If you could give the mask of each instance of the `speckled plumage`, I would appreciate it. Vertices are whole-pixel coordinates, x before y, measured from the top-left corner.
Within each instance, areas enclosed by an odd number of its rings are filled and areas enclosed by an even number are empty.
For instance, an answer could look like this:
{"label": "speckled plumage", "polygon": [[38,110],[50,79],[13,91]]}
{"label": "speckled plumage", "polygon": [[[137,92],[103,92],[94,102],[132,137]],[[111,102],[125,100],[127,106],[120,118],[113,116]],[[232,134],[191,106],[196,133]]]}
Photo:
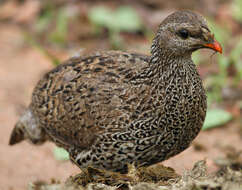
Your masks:
{"label": "speckled plumage", "polygon": [[[29,139],[35,144],[39,144],[45,141],[49,140],[66,149],[70,154],[72,161],[82,169],[89,165],[110,170],[125,172],[127,168],[127,163],[133,163],[137,166],[146,166],[157,163],[177,154],[186,149],[199,132],[203,124],[206,113],[206,96],[201,80],[194,64],[191,59],[191,54],[194,50],[202,48],[204,43],[212,43],[214,39],[209,30],[204,19],[197,14],[187,11],[180,11],[172,14],[162,22],[152,44],[150,56],[115,51],[101,52],[81,57],[73,57],[46,74],[38,83],[33,92],[32,101],[27,111],[20,119],[12,133],[10,144],[14,144],[24,139]],[[187,28],[191,37],[183,40],[177,33],[181,28]]]}

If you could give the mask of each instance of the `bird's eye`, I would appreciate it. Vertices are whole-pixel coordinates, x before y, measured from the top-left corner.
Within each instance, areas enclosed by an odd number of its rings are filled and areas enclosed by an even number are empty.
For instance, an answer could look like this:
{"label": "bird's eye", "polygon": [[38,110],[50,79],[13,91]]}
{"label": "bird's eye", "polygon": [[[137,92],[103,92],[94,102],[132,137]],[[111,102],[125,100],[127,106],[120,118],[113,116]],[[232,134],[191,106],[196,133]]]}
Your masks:
{"label": "bird's eye", "polygon": [[182,29],[178,31],[178,33],[183,39],[187,39],[189,35],[189,34],[188,30],[184,29]]}

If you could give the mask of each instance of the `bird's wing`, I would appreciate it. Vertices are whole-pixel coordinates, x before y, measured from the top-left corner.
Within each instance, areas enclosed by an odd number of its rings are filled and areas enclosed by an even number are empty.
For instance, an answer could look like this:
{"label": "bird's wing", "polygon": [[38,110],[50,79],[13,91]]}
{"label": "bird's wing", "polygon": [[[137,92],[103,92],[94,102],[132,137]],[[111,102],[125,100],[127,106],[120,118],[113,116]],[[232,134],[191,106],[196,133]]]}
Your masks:
{"label": "bird's wing", "polygon": [[148,96],[149,87],[144,84],[135,84],[129,83],[131,79],[148,66],[148,61],[149,57],[141,55],[116,52],[98,53],[94,55],[84,57],[72,58],[65,63],[60,65],[53,70],[46,74],[36,87],[34,91],[31,105],[33,111],[38,118],[41,124],[52,137],[56,138],[61,142],[69,144],[74,144],[84,148],[89,146],[95,140],[96,136],[104,131],[120,131],[125,130],[125,126],[128,126],[135,117],[135,112],[140,104],[143,104]]}

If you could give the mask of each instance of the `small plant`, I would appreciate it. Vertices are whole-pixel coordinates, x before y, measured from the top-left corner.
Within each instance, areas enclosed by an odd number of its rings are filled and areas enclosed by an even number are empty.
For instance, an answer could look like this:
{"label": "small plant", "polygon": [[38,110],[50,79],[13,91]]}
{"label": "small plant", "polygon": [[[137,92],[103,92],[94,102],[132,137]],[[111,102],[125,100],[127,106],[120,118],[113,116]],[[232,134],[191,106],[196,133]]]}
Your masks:
{"label": "small plant", "polygon": [[119,34],[121,32],[134,32],[142,30],[143,28],[141,21],[135,10],[130,7],[124,6],[120,7],[114,11],[109,9],[105,7],[98,6],[91,9],[88,15],[88,17],[90,21],[93,25],[97,33],[99,33],[102,28],[107,28],[109,33],[109,39],[113,48],[115,49],[119,49],[122,45],[122,39]]}
{"label": "small plant", "polygon": [[43,6],[42,11],[34,27],[38,35],[39,36],[44,34],[46,38],[50,43],[60,45],[66,44],[67,37],[68,31],[68,24],[69,18],[70,18],[66,9],[62,7],[58,8],[57,8],[50,2],[43,4]]}
{"label": "small plant", "polygon": [[[223,87],[227,85],[231,85],[230,83],[228,71],[228,67],[232,65],[236,68],[236,71],[235,76],[232,77],[232,82],[234,86],[238,85],[242,78],[242,68],[241,64],[242,60],[241,61],[242,49],[242,39],[240,36],[236,43],[230,51],[226,49],[228,48],[227,47],[232,44],[229,44],[229,39],[232,39],[232,35],[230,30],[217,24],[213,21],[210,21],[209,24],[211,28],[214,32],[216,35],[217,40],[221,42],[221,44],[223,44],[224,53],[222,55],[218,55],[217,58],[217,62],[219,70],[219,71],[216,75],[210,76],[209,81],[209,95],[212,100],[218,102],[222,100],[221,93]],[[226,53],[228,53],[229,52],[228,56]]]}
{"label": "small plant", "polygon": [[56,26],[53,32],[50,33],[49,38],[50,41],[57,44],[62,45],[66,43],[68,28],[68,20],[69,18],[67,13],[64,8],[57,10],[56,19]]}
{"label": "small plant", "polygon": [[32,35],[27,32],[25,33],[24,34],[25,40],[32,46],[36,48],[47,57],[48,57],[48,58],[54,66],[56,66],[60,64],[60,60],[56,57],[54,55],[50,54],[46,48],[44,48],[42,44],[35,39]]}

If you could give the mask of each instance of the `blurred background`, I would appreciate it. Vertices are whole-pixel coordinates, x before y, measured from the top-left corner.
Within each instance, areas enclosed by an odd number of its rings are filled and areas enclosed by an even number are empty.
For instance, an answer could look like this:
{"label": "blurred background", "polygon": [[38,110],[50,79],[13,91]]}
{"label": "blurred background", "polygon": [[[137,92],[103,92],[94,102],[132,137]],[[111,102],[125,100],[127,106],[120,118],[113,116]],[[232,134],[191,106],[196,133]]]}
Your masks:
{"label": "blurred background", "polygon": [[[208,98],[208,111],[206,120],[202,131],[188,150],[167,161],[163,162],[166,166],[171,166],[180,174],[191,168],[196,161],[203,159],[207,160],[209,172],[215,171],[223,165],[235,165],[235,161],[242,160],[240,152],[242,151],[242,0],[181,0],[177,1],[157,0],[71,0],[0,0],[0,142],[0,189],[23,190],[33,181],[45,181],[49,182],[53,179],[63,181],[69,176],[78,173],[80,170],[69,162],[63,160],[69,159],[67,154],[50,143],[37,147],[24,142],[13,147],[7,146],[11,130],[20,115],[30,102],[33,88],[43,74],[71,56],[78,54],[82,55],[100,50],[121,50],[149,54],[151,42],[158,25],[167,15],[176,10],[189,9],[200,13],[208,20],[210,28],[216,38],[223,46],[223,54],[219,55],[209,50],[202,50],[193,54],[193,59],[196,63],[200,74],[203,79]],[[237,167],[242,169],[242,164]]]}

